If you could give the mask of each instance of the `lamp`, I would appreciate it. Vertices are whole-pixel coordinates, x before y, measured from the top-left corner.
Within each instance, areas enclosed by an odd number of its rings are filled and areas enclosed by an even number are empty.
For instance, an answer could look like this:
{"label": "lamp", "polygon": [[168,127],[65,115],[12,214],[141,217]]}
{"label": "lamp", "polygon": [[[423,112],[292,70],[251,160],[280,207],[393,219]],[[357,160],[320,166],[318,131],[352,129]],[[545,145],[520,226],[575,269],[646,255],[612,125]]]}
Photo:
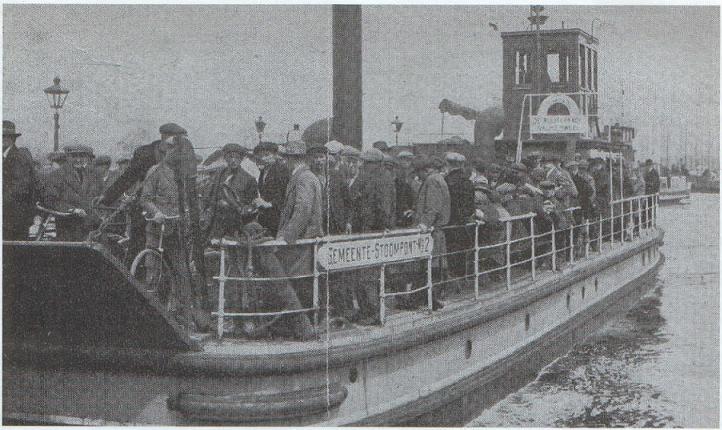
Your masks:
{"label": "lamp", "polygon": [[70,91],[60,86],[60,78],[56,76],[53,81],[53,85],[44,89],[44,93],[45,93],[52,109],[55,109],[54,118],[54,152],[58,152],[59,148],[59,111],[63,106]]}

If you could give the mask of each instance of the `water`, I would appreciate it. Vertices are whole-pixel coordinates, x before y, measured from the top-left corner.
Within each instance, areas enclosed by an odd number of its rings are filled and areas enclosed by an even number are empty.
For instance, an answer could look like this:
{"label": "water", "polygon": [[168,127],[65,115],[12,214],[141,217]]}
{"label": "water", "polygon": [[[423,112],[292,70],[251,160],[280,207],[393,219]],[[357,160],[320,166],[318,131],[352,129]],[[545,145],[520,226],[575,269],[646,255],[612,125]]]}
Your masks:
{"label": "water", "polygon": [[583,427],[719,427],[719,195],[694,194],[688,205],[664,207],[659,211],[659,224],[666,232],[663,252],[667,258],[656,279],[654,288],[628,313],[607,323],[604,328],[542,370],[536,380],[485,411],[468,425],[475,426],[530,426],[539,427],[560,426]]}

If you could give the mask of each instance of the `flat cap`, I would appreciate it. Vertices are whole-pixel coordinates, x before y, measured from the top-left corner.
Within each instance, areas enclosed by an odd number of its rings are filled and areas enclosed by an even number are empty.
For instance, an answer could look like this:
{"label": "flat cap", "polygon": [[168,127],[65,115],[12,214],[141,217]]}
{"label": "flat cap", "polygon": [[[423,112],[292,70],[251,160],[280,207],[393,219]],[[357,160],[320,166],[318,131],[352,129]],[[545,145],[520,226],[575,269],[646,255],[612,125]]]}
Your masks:
{"label": "flat cap", "polygon": [[447,161],[452,162],[456,162],[460,163],[466,161],[466,157],[463,155],[459,153],[455,152],[447,152],[445,157]]}
{"label": "flat cap", "polygon": [[316,145],[308,147],[306,153],[309,155],[324,155],[328,154],[328,150],[325,146],[321,145]]}
{"label": "flat cap", "polygon": [[21,133],[16,133],[16,128],[14,123],[10,121],[6,120],[3,120],[3,136],[13,136],[17,137],[21,135]]}
{"label": "flat cap", "polygon": [[489,181],[488,180],[485,176],[481,175],[477,175],[472,179],[472,183],[476,186],[488,186]]}
{"label": "flat cap", "polygon": [[589,163],[585,160],[580,160],[578,164],[580,168],[585,169],[589,167]]}
{"label": "flat cap", "polygon": [[647,165],[653,165],[654,163],[655,162],[651,159],[647,159],[645,163]]}
{"label": "flat cap", "polygon": [[130,162],[130,158],[127,157],[123,157],[119,159],[118,158],[117,163],[118,165],[123,164],[129,163]]}
{"label": "flat cap", "polygon": [[112,161],[110,157],[106,155],[99,155],[101,156],[96,157],[94,161],[93,160],[93,165],[98,166],[102,165],[106,165],[110,166],[112,163]]}
{"label": "flat cap", "polygon": [[305,155],[307,150],[305,141],[300,140],[294,140],[296,141],[291,141],[279,147],[279,152],[287,156],[294,156]]}
{"label": "flat cap", "polygon": [[523,163],[513,163],[511,166],[512,170],[523,172],[527,172],[528,169],[527,168]]}
{"label": "flat cap", "polygon": [[340,155],[342,156],[355,158],[359,158],[361,152],[357,149],[351,146],[347,145],[343,145],[343,147],[341,150]]}
{"label": "flat cap", "polygon": [[223,146],[222,151],[224,155],[232,153],[236,153],[242,155],[240,156],[244,156],[247,154],[248,150],[244,147],[239,144],[235,143],[228,143]]}
{"label": "flat cap", "polygon": [[63,152],[59,151],[53,151],[55,152],[50,152],[48,155],[48,160],[52,162],[56,162],[65,160],[67,155]]}
{"label": "flat cap", "polygon": [[541,181],[539,184],[539,188],[546,190],[554,189],[555,187],[554,183],[550,181],[546,180],[545,181]]}
{"label": "flat cap", "polygon": [[94,154],[93,155],[93,150],[89,146],[83,145],[69,145],[64,147],[64,150],[66,154],[84,154],[88,155],[92,157]]}
{"label": "flat cap", "polygon": [[279,148],[278,144],[268,141],[263,141],[259,143],[254,147],[253,152],[255,154],[259,153],[261,151],[278,152]]}
{"label": "flat cap", "polygon": [[335,140],[331,140],[325,144],[326,149],[327,149],[329,154],[334,155],[335,155],[340,153],[344,146],[343,144]]}
{"label": "flat cap", "polygon": [[375,147],[361,152],[360,157],[363,161],[370,162],[382,162],[384,158],[384,154],[379,149]]}
{"label": "flat cap", "polygon": [[403,150],[404,151],[400,151],[397,155],[397,158],[413,158],[414,156],[414,154],[409,151]]}
{"label": "flat cap", "polygon": [[384,163],[397,164],[398,162],[395,158],[388,154],[384,153],[383,156],[383,161]]}
{"label": "flat cap", "polygon": [[159,129],[160,134],[165,134],[178,135],[187,134],[187,131],[182,127],[174,123],[167,123],[160,126]]}
{"label": "flat cap", "polygon": [[501,194],[507,194],[511,193],[516,190],[516,186],[512,184],[508,183],[504,183],[496,187],[496,191]]}
{"label": "flat cap", "polygon": [[565,166],[566,168],[577,167],[579,166],[579,163],[576,161],[572,160],[565,163]]}
{"label": "flat cap", "polygon": [[382,151],[385,151],[389,149],[388,144],[384,141],[377,141],[372,144],[372,147],[378,149]]}

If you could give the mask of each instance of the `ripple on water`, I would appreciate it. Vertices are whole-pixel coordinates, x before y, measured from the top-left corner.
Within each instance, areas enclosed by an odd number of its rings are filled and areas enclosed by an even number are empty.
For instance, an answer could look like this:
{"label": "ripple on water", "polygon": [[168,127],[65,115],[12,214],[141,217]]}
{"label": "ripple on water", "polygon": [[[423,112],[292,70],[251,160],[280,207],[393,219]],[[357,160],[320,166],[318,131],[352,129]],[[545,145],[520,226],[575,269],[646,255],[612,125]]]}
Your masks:
{"label": "ripple on water", "polygon": [[[719,214],[719,201],[715,198],[703,198],[660,215],[660,221],[668,233],[663,250],[668,259],[655,281],[655,287],[628,313],[609,322],[599,331],[542,370],[536,380],[485,411],[468,425],[474,426],[639,427],[718,426],[719,370],[719,293],[718,216],[703,218],[703,223],[679,223],[679,219],[696,214]],[[710,246],[710,236],[717,245]]]}

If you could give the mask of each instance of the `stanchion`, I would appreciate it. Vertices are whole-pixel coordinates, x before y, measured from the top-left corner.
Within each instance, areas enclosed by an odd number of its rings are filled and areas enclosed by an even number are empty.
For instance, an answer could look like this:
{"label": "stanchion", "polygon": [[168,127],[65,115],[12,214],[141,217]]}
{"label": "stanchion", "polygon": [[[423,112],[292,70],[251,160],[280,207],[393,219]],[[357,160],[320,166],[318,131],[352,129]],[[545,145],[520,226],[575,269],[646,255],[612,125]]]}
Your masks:
{"label": "stanchion", "polygon": [[535,230],[534,217],[530,217],[530,226],[531,248],[531,272],[532,280],[536,280],[536,263],[535,259],[536,255],[535,244]]}
{"label": "stanchion", "polygon": [[226,256],[225,247],[221,241],[220,264],[219,275],[218,279],[219,283],[218,299],[217,326],[217,334],[219,339],[221,339],[223,335],[224,319],[225,297],[224,298],[225,293],[224,293],[226,277],[225,274],[225,264]]}
{"label": "stanchion", "polygon": [[475,230],[475,237],[474,268],[474,284],[475,298],[478,299],[479,297],[479,236],[479,225],[480,225],[479,221],[476,221]]}
{"label": "stanchion", "polygon": [[506,282],[507,290],[510,289],[511,281],[511,254],[510,250],[511,242],[510,244],[511,236],[511,221],[506,221]]}
{"label": "stanchion", "polygon": [[380,270],[379,283],[379,314],[380,324],[383,326],[385,323],[386,306],[385,299],[386,295],[385,290],[385,264],[381,264]]}

